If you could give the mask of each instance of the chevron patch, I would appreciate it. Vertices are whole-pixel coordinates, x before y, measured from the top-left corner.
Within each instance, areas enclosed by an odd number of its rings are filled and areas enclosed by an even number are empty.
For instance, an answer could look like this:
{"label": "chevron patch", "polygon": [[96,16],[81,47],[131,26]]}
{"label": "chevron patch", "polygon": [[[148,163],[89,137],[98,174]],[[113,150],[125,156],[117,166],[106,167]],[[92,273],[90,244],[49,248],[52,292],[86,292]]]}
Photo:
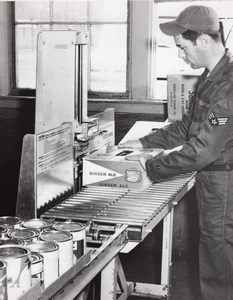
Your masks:
{"label": "chevron patch", "polygon": [[213,113],[211,113],[208,118],[211,125],[215,126],[219,126],[227,124],[229,118],[227,117],[215,117],[217,116]]}

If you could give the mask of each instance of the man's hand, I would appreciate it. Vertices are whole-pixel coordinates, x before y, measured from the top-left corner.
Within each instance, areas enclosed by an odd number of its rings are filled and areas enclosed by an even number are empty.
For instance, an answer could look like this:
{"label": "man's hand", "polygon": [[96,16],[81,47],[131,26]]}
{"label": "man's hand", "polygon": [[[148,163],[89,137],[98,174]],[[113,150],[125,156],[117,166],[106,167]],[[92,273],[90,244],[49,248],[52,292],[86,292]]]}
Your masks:
{"label": "man's hand", "polygon": [[129,148],[142,149],[143,147],[143,146],[139,139],[135,139],[137,140],[129,140],[119,144],[118,145],[119,148]]}
{"label": "man's hand", "polygon": [[145,165],[147,160],[153,158],[153,156],[149,154],[145,153],[143,153],[139,155],[127,155],[125,158],[126,160],[131,161],[139,161],[144,170],[146,170],[146,169]]}

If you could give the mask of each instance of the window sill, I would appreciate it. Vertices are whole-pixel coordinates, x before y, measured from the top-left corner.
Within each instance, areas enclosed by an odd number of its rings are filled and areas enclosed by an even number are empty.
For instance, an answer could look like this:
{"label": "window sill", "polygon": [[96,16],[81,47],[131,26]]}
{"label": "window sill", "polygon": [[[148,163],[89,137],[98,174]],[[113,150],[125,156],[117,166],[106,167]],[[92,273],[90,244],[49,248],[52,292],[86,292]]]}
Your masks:
{"label": "window sill", "polygon": [[[91,111],[99,112],[103,111],[107,108],[114,108],[116,113],[146,113],[159,115],[163,115],[166,113],[167,105],[167,101],[158,100],[148,101],[140,100],[142,101],[112,99],[108,100],[104,99],[88,99],[88,110]],[[35,105],[34,97],[10,96],[6,96],[4,97],[0,97],[0,108],[18,108],[23,109],[30,108],[34,109]]]}
{"label": "window sill", "polygon": [[116,112],[121,113],[146,113],[159,115],[163,115],[166,113],[167,107],[167,101],[157,100],[152,101],[146,100],[147,101],[141,100],[142,101],[126,100],[107,100],[103,99],[97,100],[93,99],[89,99],[88,102],[88,109],[91,111],[97,111],[97,112],[105,110],[107,108],[114,108]]}

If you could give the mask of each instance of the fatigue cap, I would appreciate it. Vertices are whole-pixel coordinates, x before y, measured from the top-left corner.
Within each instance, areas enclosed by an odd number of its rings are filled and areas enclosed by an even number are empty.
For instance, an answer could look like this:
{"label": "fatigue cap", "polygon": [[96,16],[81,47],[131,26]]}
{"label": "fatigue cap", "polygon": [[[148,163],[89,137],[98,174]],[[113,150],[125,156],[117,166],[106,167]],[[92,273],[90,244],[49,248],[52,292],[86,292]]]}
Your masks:
{"label": "fatigue cap", "polygon": [[160,28],[163,33],[170,36],[175,36],[183,33],[188,30],[196,31],[198,32],[202,31],[207,32],[215,32],[219,30],[219,19],[215,10],[210,7],[197,5],[193,5],[186,8],[178,15],[177,19],[173,21],[160,24]]}

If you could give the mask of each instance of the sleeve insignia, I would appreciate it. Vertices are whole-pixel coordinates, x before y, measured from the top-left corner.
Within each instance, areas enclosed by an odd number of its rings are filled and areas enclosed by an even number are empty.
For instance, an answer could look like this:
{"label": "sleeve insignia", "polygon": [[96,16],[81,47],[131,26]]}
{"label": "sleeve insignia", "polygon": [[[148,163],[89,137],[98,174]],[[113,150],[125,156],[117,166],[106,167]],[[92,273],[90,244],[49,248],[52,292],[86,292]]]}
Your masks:
{"label": "sleeve insignia", "polygon": [[214,113],[211,113],[208,118],[209,121],[211,125],[215,126],[219,126],[227,124],[229,118],[227,117],[216,117]]}

